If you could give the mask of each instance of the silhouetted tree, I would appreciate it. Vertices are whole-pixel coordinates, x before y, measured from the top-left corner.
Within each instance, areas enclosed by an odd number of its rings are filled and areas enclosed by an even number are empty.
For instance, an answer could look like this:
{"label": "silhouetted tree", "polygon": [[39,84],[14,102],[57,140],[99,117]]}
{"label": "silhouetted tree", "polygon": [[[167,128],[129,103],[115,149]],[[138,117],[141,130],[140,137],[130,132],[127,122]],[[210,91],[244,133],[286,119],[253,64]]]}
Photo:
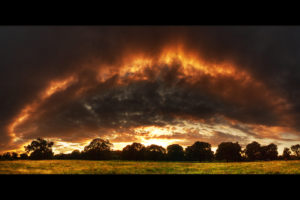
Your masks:
{"label": "silhouetted tree", "polygon": [[123,160],[145,160],[146,147],[143,145],[139,143],[132,143],[131,145],[127,145],[127,146],[123,148],[121,156]]}
{"label": "silhouetted tree", "polygon": [[17,160],[18,158],[18,153],[14,152],[12,152],[11,155],[12,160]]}
{"label": "silhouetted tree", "polygon": [[84,148],[83,154],[85,158],[95,160],[106,160],[111,159],[111,153],[110,148],[111,150],[112,144],[108,141],[110,140],[105,140],[98,138],[97,138],[93,140],[92,139],[91,143]]}
{"label": "silhouetted tree", "polygon": [[164,160],[166,156],[166,150],[161,146],[155,145],[153,144],[151,145],[147,147],[146,146],[146,150],[145,154],[146,160],[153,160],[155,161]]}
{"label": "silhouetted tree", "polygon": [[181,161],[185,159],[184,155],[184,151],[183,147],[178,144],[172,144],[167,147],[167,156],[168,160],[173,161]]}
{"label": "silhouetted tree", "polygon": [[293,146],[292,144],[291,149],[296,157],[299,159],[300,157],[300,145],[298,144],[294,145]]}
{"label": "silhouetted tree", "polygon": [[190,161],[209,161],[213,159],[214,155],[212,151],[211,150],[211,146],[210,144],[205,142],[201,142],[197,141],[192,146],[188,146],[186,149],[185,154],[186,152],[186,159]]}
{"label": "silhouetted tree", "polygon": [[277,145],[274,144],[272,143],[266,146],[262,146],[261,149],[261,159],[264,160],[276,160],[278,157]]}
{"label": "silhouetted tree", "polygon": [[[26,152],[31,154],[30,155],[29,158],[32,159],[36,160],[45,159],[51,159],[53,156],[52,145],[53,147],[54,143],[43,139],[41,138],[37,138],[36,140],[32,141],[30,145],[26,146],[24,146]],[[30,153],[31,152],[33,153]]]}
{"label": "silhouetted tree", "polygon": [[245,153],[247,160],[253,161],[256,160],[260,160],[261,158],[261,145],[257,142],[255,141],[251,143],[246,146]]}
{"label": "silhouetted tree", "polygon": [[69,155],[70,159],[81,159],[81,154],[79,150],[73,150],[70,155],[70,157]]}
{"label": "silhouetted tree", "polygon": [[289,148],[284,148],[283,152],[282,157],[284,160],[290,160],[291,158],[291,152]]}
{"label": "silhouetted tree", "polygon": [[218,148],[216,152],[216,159],[219,160],[226,160],[227,162],[230,161],[241,161],[242,157],[241,156],[241,147],[238,143],[226,142],[222,142],[222,143],[218,145]]}
{"label": "silhouetted tree", "polygon": [[[7,152],[0,156],[0,160],[30,159],[50,159],[54,157],[56,159],[81,159],[104,160],[112,159],[117,160],[121,159],[126,160],[151,160],[158,161],[162,160],[179,161],[185,160],[196,161],[210,161],[214,159],[214,154],[209,143],[196,141],[193,145],[187,147],[184,152],[182,145],[174,144],[167,146],[167,151],[161,146],[152,144],[152,145],[146,147],[142,144],[138,143],[132,143],[131,145],[127,145],[122,151],[111,151],[112,144],[107,140],[97,138],[91,141],[89,145],[85,146],[84,151],[75,150],[68,154],[61,153],[53,156],[52,147],[55,144],[38,137],[36,140],[32,141],[30,145],[24,146],[27,153],[22,153],[19,158],[17,152]],[[275,160],[279,158],[282,159],[289,160],[297,158],[300,159],[300,146],[299,144],[291,146],[291,149],[295,155],[291,155],[291,152],[289,148],[285,148],[282,155],[278,157],[277,145],[272,143],[263,147],[257,142],[254,141],[246,146],[246,147],[243,151],[241,147],[238,143],[226,142],[219,144],[216,154],[216,159],[219,160],[233,161],[254,160]]]}
{"label": "silhouetted tree", "polygon": [[66,155],[68,154],[60,153],[56,155],[54,155],[55,160],[56,159],[60,159],[58,160],[67,159],[68,156]]}
{"label": "silhouetted tree", "polygon": [[121,155],[122,157],[121,153],[122,155],[122,151],[118,150],[114,151],[111,151],[112,155],[112,159],[115,160],[121,160]]}
{"label": "silhouetted tree", "polygon": [[20,159],[24,160],[28,159],[28,155],[26,153],[22,153],[21,155],[20,153]]}
{"label": "silhouetted tree", "polygon": [[2,157],[3,160],[12,160],[12,157],[10,152],[7,152],[3,154]]}

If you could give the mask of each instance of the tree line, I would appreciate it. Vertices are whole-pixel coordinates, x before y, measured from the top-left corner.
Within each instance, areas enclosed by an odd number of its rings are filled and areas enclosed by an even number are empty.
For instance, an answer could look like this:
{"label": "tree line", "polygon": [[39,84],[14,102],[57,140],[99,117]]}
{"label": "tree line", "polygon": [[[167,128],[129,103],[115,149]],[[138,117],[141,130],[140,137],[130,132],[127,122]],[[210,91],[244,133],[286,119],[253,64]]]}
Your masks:
{"label": "tree line", "polygon": [[24,147],[26,153],[18,154],[15,152],[7,152],[1,155],[0,156],[0,160],[34,160],[57,159],[62,159],[69,160],[73,159],[80,160],[112,160],[155,161],[224,161],[228,162],[233,161],[237,162],[244,161],[254,161],[285,160],[295,160],[300,159],[300,146],[299,144],[291,146],[291,148],[284,148],[282,155],[278,156],[277,145],[272,143],[264,146],[255,141],[249,144],[243,149],[239,143],[227,142],[222,142],[218,147],[215,153],[211,150],[211,146],[209,143],[197,141],[192,145],[184,148],[178,144],[169,145],[166,149],[161,146],[153,144],[145,147],[142,143],[133,143],[124,147],[122,151],[114,151],[111,149],[113,145],[109,140],[104,140],[100,138],[93,139],[87,146],[85,146],[83,151],[75,150],[68,154],[62,153],[54,155],[52,148],[54,143],[41,138],[37,138],[28,145]]}

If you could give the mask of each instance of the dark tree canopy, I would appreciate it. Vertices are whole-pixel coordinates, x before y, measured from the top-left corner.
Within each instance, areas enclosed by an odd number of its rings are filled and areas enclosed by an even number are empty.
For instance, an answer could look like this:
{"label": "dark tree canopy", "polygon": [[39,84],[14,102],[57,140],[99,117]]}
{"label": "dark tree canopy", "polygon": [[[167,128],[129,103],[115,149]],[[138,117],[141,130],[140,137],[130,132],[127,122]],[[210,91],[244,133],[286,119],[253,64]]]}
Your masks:
{"label": "dark tree canopy", "polygon": [[21,154],[20,155],[20,159],[24,160],[28,159],[28,157],[27,153],[23,153]]}
{"label": "dark tree canopy", "polygon": [[255,141],[247,145],[245,150],[245,154],[247,158],[247,160],[253,161],[256,160],[260,160],[261,158],[261,145],[257,142]]}
{"label": "dark tree canopy", "polygon": [[30,145],[24,147],[26,152],[29,153],[30,153],[30,158],[32,159],[36,159],[40,160],[41,159],[51,159],[53,156],[52,146],[55,144],[52,142],[50,142],[41,138],[37,138],[36,140],[32,141]]}
{"label": "dark tree canopy", "polygon": [[[122,151],[118,150],[111,150],[112,145],[108,140],[104,140],[100,138],[93,139],[87,146],[85,146],[83,151],[74,150],[70,153],[62,153],[53,155],[52,148],[55,143],[39,138],[38,138],[25,147],[26,152],[19,155],[15,152],[7,152],[0,156],[0,160],[37,159],[35,160],[48,159],[76,159],[99,160],[137,160],[145,160],[160,161],[164,160],[175,161],[181,161],[185,160],[192,161],[210,161],[214,160],[223,161],[238,161],[273,160],[281,159],[288,160],[296,159],[298,154],[300,157],[300,144],[291,146],[291,149],[285,148],[282,155],[278,156],[277,145],[272,143],[268,145],[262,146],[257,142],[253,142],[249,144],[242,150],[241,146],[237,143],[229,142],[223,142],[219,144],[216,153],[212,152],[210,143],[196,141],[193,145],[189,146],[184,150],[184,148],[178,144],[168,145],[167,150],[161,146],[153,144],[146,147],[140,143],[133,143],[124,147]],[[292,150],[295,155],[290,154]]]}
{"label": "dark tree canopy", "polygon": [[56,159],[69,159],[69,156],[68,155],[63,153],[58,153],[60,154],[57,154],[53,157]]}
{"label": "dark tree canopy", "polygon": [[88,151],[92,150],[105,151],[110,151],[110,150],[113,145],[108,141],[110,140],[104,140],[100,138],[95,138],[97,139],[92,140],[89,145],[85,146],[84,150],[85,152]]}
{"label": "dark tree canopy", "polygon": [[295,144],[297,145],[293,145],[292,144],[291,149],[295,155],[299,158],[300,158],[300,144]]}
{"label": "dark tree canopy", "polygon": [[272,143],[268,145],[264,146],[262,146],[258,143],[256,142],[252,142],[246,146],[246,150],[245,152],[247,159],[251,161],[260,160],[276,160],[278,157],[277,145],[276,145]]}
{"label": "dark tree canopy", "polygon": [[14,160],[18,159],[18,153],[14,152],[11,153],[11,158]]}
{"label": "dark tree canopy", "polygon": [[9,152],[7,152],[3,154],[2,157],[3,160],[11,160],[12,158],[11,153]]}
{"label": "dark tree canopy", "polygon": [[110,140],[104,140],[100,138],[95,138],[97,139],[92,140],[90,144],[86,146],[85,146],[83,154],[84,154],[87,159],[98,160],[106,160],[111,159],[111,148],[113,145],[108,141]]}
{"label": "dark tree canopy", "polygon": [[291,158],[291,152],[289,148],[284,148],[283,152],[282,157],[284,160],[290,160]]}
{"label": "dark tree canopy", "polygon": [[121,160],[122,156],[121,153],[122,155],[122,151],[118,150],[114,151],[111,151],[112,156],[111,156],[113,160]]}
{"label": "dark tree canopy", "polygon": [[147,147],[146,148],[145,156],[146,158],[144,159],[148,160],[152,160],[156,161],[163,160],[165,159],[166,151],[162,146],[151,144],[153,145],[151,145]]}
{"label": "dark tree canopy", "polygon": [[183,147],[178,144],[172,144],[167,147],[167,156],[168,160],[175,161],[181,161],[185,159],[184,155],[184,151]]}
{"label": "dark tree canopy", "polygon": [[210,144],[205,142],[201,142],[197,141],[192,146],[188,146],[186,149],[186,159],[192,161],[208,161],[212,160],[214,156],[212,150],[211,151],[211,146]]}
{"label": "dark tree canopy", "polygon": [[262,146],[261,149],[261,156],[262,160],[276,160],[278,156],[277,145],[276,145],[272,143],[266,146]]}
{"label": "dark tree canopy", "polygon": [[81,152],[78,150],[73,150],[70,155],[70,159],[81,159]]}
{"label": "dark tree canopy", "polygon": [[133,143],[130,145],[126,145],[128,146],[124,147],[121,155],[122,159],[127,160],[144,160],[145,158],[146,149],[145,146],[139,143]]}
{"label": "dark tree canopy", "polygon": [[241,147],[238,143],[226,142],[222,142],[222,143],[218,145],[218,148],[216,152],[216,159],[219,160],[226,160],[227,162],[230,161],[240,161],[242,160],[241,153]]}

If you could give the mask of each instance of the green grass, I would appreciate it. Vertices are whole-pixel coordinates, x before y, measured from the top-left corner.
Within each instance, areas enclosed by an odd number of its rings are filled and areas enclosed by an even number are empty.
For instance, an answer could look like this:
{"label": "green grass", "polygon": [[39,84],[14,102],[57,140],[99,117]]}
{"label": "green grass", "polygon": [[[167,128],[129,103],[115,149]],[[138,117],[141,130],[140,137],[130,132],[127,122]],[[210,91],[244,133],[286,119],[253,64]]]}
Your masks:
{"label": "green grass", "polygon": [[279,161],[257,162],[248,162],[216,163],[181,162],[147,162],[139,161],[141,162],[127,161],[94,161],[72,160],[55,160],[33,161],[24,161],[20,160],[18,161],[0,161],[0,174],[300,174],[300,161]]}

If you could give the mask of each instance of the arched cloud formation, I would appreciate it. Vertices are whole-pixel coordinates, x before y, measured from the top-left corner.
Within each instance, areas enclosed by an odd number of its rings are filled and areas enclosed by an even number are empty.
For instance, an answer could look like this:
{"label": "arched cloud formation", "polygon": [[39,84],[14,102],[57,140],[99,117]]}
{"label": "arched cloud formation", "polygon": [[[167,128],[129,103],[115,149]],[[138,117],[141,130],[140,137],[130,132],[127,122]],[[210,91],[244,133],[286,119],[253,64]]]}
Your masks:
{"label": "arched cloud formation", "polygon": [[0,151],[17,149],[30,140],[37,137],[55,138],[65,142],[83,142],[98,136],[109,137],[113,142],[154,141],[170,140],[185,145],[198,140],[205,140],[215,145],[222,140],[234,140],[243,144],[251,140],[272,141],[282,144],[288,144],[299,141],[300,131],[299,123],[300,105],[298,100],[300,95],[299,85],[300,43],[298,27],[175,27],[170,26],[164,27],[68,27],[0,27],[1,56],[0,81],[0,111]]}

